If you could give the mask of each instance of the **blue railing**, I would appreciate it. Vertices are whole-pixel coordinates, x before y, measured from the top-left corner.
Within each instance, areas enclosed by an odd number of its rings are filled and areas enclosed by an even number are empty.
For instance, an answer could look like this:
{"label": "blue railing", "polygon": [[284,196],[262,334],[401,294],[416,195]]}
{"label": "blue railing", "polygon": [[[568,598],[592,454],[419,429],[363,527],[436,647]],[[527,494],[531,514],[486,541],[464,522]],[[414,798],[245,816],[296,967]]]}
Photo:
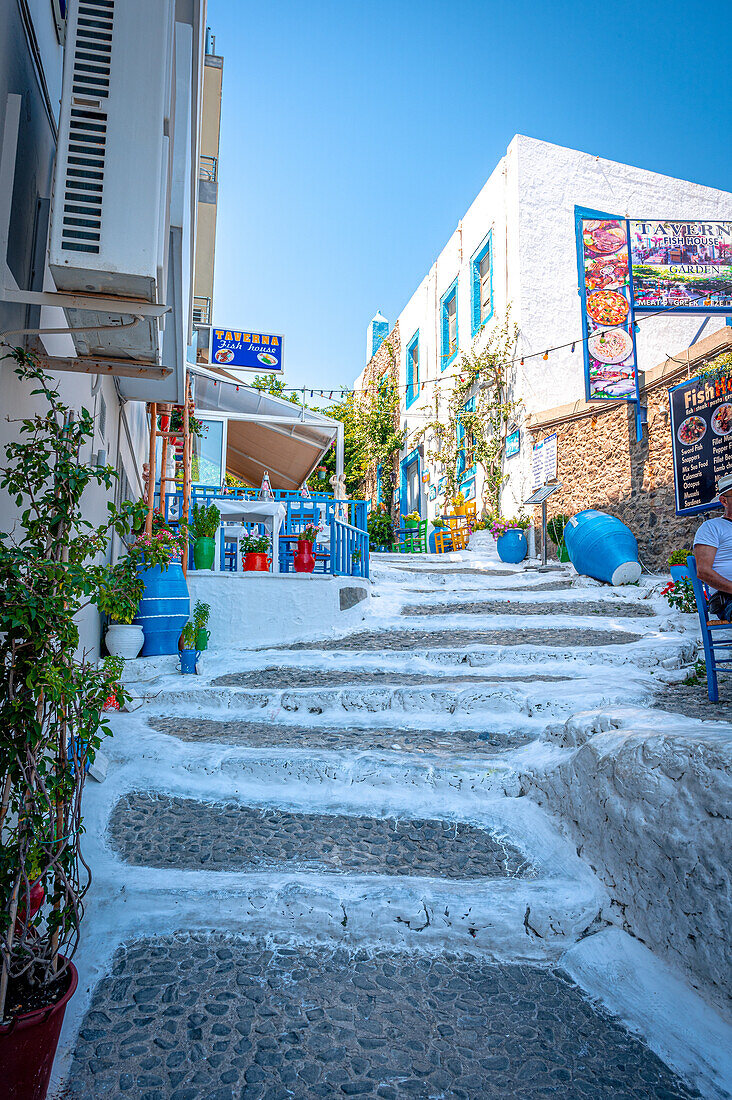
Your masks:
{"label": "blue railing", "polygon": [[366,531],[332,517],[329,522],[330,528],[330,571],[332,576],[348,576],[369,578],[369,537]]}
{"label": "blue railing", "polygon": [[[272,495],[286,506],[286,516],[283,522],[282,535],[293,535],[299,533],[308,522],[316,522],[321,515],[325,526],[334,518],[366,532],[370,502],[363,500],[336,501],[331,494],[313,493],[311,498],[307,498],[296,492],[274,490]],[[210,505],[218,499],[258,499],[260,490],[248,488],[231,489],[225,495],[218,486],[198,486],[191,493],[191,512],[194,505]],[[182,514],[183,504],[183,493],[181,489],[165,493],[165,516],[169,521],[177,522]],[[156,491],[156,506],[159,506],[160,494]]]}

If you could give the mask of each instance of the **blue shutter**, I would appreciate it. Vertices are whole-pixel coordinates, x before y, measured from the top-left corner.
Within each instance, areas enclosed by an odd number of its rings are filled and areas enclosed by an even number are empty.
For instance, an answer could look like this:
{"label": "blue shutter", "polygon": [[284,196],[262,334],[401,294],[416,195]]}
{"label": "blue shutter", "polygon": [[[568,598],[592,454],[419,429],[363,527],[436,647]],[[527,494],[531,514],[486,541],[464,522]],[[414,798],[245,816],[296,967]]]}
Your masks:
{"label": "blue shutter", "polygon": [[474,258],[471,267],[472,324],[472,335],[476,335],[481,326],[480,309],[480,283],[479,274],[480,256]]}

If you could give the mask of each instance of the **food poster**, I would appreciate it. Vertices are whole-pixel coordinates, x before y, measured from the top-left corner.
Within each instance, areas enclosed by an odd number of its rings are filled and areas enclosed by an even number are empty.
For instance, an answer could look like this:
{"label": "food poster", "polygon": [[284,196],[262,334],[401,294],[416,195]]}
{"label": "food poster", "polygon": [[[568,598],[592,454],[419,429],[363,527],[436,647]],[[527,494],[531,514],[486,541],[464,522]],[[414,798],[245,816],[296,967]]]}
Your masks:
{"label": "food poster", "polygon": [[578,250],[583,319],[587,399],[615,399],[636,400],[637,394],[635,342],[632,329],[631,294],[627,224],[626,219],[600,219],[578,218]]}
{"label": "food poster", "polygon": [[633,281],[634,308],[639,311],[655,311],[661,309],[677,309],[683,313],[708,313],[718,311],[729,311],[732,307],[732,222],[683,222],[631,221],[629,225]]}
{"label": "food poster", "polygon": [[732,378],[722,377],[706,379],[697,378],[669,390],[672,446],[677,515],[709,510],[717,502],[716,481],[724,475],[732,472]]}

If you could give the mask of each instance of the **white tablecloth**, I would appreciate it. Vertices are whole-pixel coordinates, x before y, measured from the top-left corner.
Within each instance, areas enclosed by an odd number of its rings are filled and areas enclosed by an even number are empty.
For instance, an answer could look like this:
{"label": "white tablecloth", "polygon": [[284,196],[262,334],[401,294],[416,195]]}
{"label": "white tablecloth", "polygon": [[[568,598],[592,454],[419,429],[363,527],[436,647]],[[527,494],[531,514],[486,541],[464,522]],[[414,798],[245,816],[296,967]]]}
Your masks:
{"label": "white tablecloth", "polygon": [[[267,525],[270,529],[272,540],[272,567],[274,573],[279,572],[279,535],[282,523],[286,515],[286,505],[275,501],[271,502],[259,500],[239,500],[235,499],[227,500],[216,499],[214,502],[219,510],[222,520],[226,521],[239,519],[248,523],[259,523]],[[220,559],[221,549],[220,536],[217,543],[217,549],[214,567],[220,571],[223,566]]]}

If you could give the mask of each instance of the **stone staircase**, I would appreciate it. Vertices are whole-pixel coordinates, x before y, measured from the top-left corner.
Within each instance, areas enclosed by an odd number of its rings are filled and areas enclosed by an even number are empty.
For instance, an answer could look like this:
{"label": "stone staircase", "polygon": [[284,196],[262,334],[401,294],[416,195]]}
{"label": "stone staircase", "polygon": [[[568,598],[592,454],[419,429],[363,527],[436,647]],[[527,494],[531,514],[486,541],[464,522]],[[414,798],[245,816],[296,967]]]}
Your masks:
{"label": "stone staircase", "polygon": [[[609,590],[572,576],[570,567],[546,573],[501,565],[489,548],[443,558],[377,557],[370,614],[358,632],[275,649],[211,651],[194,680],[153,664],[136,686],[144,705],[115,719],[107,781],[87,788],[85,857],[94,869],[77,994],[67,1019],[55,1080],[59,1095],[72,1100],[128,1095],[147,1100],[209,1100],[360,1095],[378,1097],[715,1097],[727,1095],[710,1038],[723,1048],[727,1033],[715,1014],[634,940],[612,927],[609,894],[556,821],[525,794],[524,774],[564,752],[558,730],[588,708],[649,705],[662,680],[677,677],[694,654],[693,641],[675,629],[647,589]],[[675,1026],[669,1001],[684,1019]]]}

